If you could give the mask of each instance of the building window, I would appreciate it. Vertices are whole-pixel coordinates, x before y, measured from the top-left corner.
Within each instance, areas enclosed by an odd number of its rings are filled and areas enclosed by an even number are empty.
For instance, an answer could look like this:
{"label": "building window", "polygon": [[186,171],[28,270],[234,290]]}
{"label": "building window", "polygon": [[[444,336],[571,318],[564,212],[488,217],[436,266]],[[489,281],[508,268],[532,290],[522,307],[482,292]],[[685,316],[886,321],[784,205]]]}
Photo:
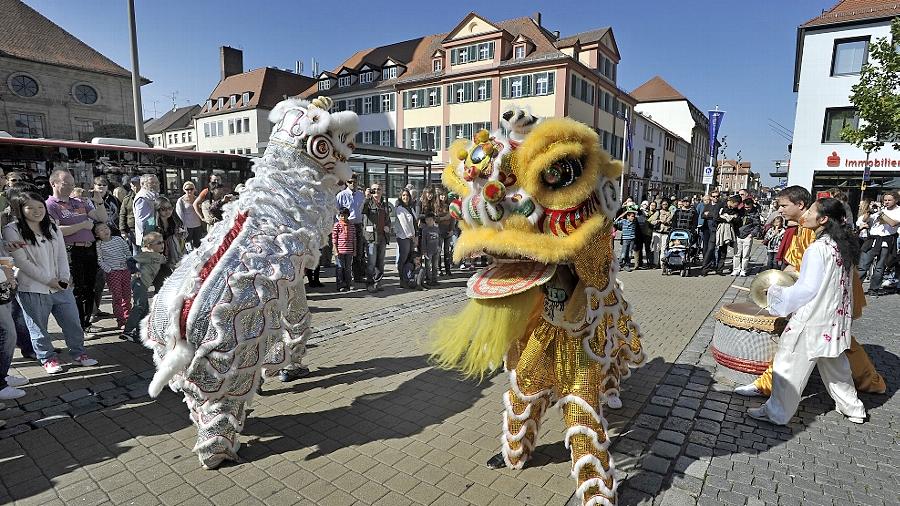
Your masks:
{"label": "building window", "polygon": [[409,94],[409,107],[412,108],[417,108],[420,106],[419,97],[419,93],[417,92],[413,92]]}
{"label": "building window", "polygon": [[846,127],[857,128],[859,120],[858,111],[854,108],[830,108],[825,110],[825,122],[822,143],[842,143],[846,142],[841,137],[841,131]]}
{"label": "building window", "polygon": [[485,43],[475,44],[468,46],[457,48],[451,50],[451,64],[458,65],[473,62],[493,59],[494,53],[494,42],[487,42]]}
{"label": "building window", "polygon": [[594,85],[590,83],[576,74],[572,74],[571,80],[570,93],[573,97],[592,105],[594,104],[594,95],[595,89]]}
{"label": "building window", "polygon": [[38,115],[17,113],[14,118],[15,124],[15,131],[16,135],[21,137],[36,138],[44,137],[43,120],[42,116]]}
{"label": "building window", "polygon": [[477,88],[477,94],[476,101],[482,101],[486,100],[489,95],[488,88],[490,84],[486,81],[479,81]]}
{"label": "building window", "polygon": [[88,135],[94,132],[95,128],[103,123],[99,120],[87,119],[75,118],[75,129],[79,134],[79,138],[86,139]]}
{"label": "building window", "polygon": [[343,76],[339,77],[338,82],[338,86],[341,87],[347,87],[351,85],[352,77],[353,76],[345,75],[347,76]]}
{"label": "building window", "polygon": [[501,79],[501,98],[515,98],[554,94],[554,88],[555,72],[540,72],[542,73],[528,74],[505,78]]}
{"label": "building window", "polygon": [[241,119],[237,119],[234,121],[235,125],[235,133],[242,133],[242,121]]}
{"label": "building window", "polygon": [[211,136],[210,129],[210,125],[209,123],[205,123],[203,124],[204,136],[205,138],[209,138]]}
{"label": "building window", "polygon": [[225,98],[221,97],[217,99],[217,109],[222,109],[224,106],[224,99]]}
{"label": "building window", "polygon": [[371,83],[373,80],[373,72],[369,71],[360,74],[359,79],[360,84]]}
{"label": "building window", "polygon": [[440,104],[439,93],[440,95],[440,88],[428,88],[428,107],[436,106]]}
{"label": "building window", "polygon": [[398,75],[398,66],[392,66],[382,70],[382,80],[395,79]]}
{"label": "building window", "polygon": [[478,60],[485,60],[489,59],[489,48],[488,44],[484,43],[483,44],[479,44],[478,49],[479,53]]}
{"label": "building window", "polygon": [[186,144],[187,140],[186,132],[182,132],[181,135],[181,142]]}
{"label": "building window", "polygon": [[362,114],[372,114],[372,108],[373,96],[367,96],[362,98]]}
{"label": "building window", "polygon": [[367,132],[362,132],[362,143],[367,144],[372,144],[373,138],[373,132],[371,131],[365,131]]}
{"label": "building window", "polygon": [[206,102],[205,106],[205,110],[208,111],[212,109],[212,100],[210,99],[209,98]]}
{"label": "building window", "polygon": [[521,76],[511,80],[510,85],[510,97],[514,98],[523,97],[523,80]]}
{"label": "building window", "polygon": [[98,93],[92,86],[85,84],[79,84],[74,87],[73,92],[74,97],[79,103],[87,105],[94,105],[98,100]]}
{"label": "building window", "polygon": [[243,122],[244,128],[243,127],[244,132],[250,132],[250,121],[248,117],[247,118],[243,118]]}
{"label": "building window", "polygon": [[548,89],[549,81],[548,77],[546,73],[539,75],[535,81],[535,95],[544,95],[548,94]]}
{"label": "building window", "polygon": [[250,98],[250,93],[245,91],[242,95],[242,105],[245,106],[249,104]]}
{"label": "building window", "polygon": [[229,135],[231,135],[235,134],[235,124],[234,126],[235,121],[234,119],[230,119],[229,121],[228,119],[228,131]]}
{"label": "building window", "polygon": [[381,112],[393,112],[395,109],[395,99],[393,94],[381,94]]}
{"label": "building window", "polygon": [[516,59],[523,59],[525,56],[525,45],[518,45],[514,47],[513,58]]}
{"label": "building window", "polygon": [[224,121],[217,121],[216,123],[217,133],[220,137],[224,135],[223,130]]}
{"label": "building window", "polygon": [[859,74],[863,65],[867,60],[868,47],[869,37],[863,38],[835,40],[831,74],[833,76]]}
{"label": "building window", "polygon": [[192,133],[193,132],[189,131],[187,133],[187,142],[193,142],[192,139]]}
{"label": "building window", "polygon": [[321,91],[325,90],[329,90],[331,86],[331,83],[329,79],[323,79],[325,80],[320,80],[318,83],[318,90]]}
{"label": "building window", "polygon": [[231,95],[229,99],[229,108],[235,107],[237,104],[237,95]]}
{"label": "building window", "polygon": [[16,94],[22,97],[28,98],[36,96],[39,90],[39,87],[37,81],[31,77],[23,74],[18,74],[10,77],[8,84],[12,91]]}
{"label": "building window", "polygon": [[440,58],[436,58],[434,59],[433,60],[433,72],[438,72],[442,70],[442,59]]}

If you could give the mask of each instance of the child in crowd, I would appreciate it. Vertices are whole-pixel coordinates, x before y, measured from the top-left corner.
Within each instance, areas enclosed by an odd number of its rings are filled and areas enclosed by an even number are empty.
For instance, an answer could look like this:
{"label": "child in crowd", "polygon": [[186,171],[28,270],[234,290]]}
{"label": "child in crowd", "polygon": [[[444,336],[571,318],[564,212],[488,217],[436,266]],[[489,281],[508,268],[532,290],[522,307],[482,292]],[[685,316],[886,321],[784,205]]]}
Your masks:
{"label": "child in crowd", "polygon": [[425,215],[424,224],[420,225],[420,233],[418,250],[421,255],[423,267],[427,280],[427,284],[431,286],[437,286],[438,270],[442,245],[442,238],[439,226],[437,225],[434,213],[429,212]]}
{"label": "child in crowd", "polygon": [[620,267],[629,272],[633,270],[631,263],[631,252],[636,235],[636,211],[628,207],[615,221],[615,227],[620,230],[621,249],[619,263]]}
{"label": "child in crowd", "polygon": [[428,276],[426,269],[423,262],[423,256],[417,255],[413,257],[414,266],[413,271],[413,277],[417,290],[428,290],[427,282]]}
{"label": "child in crowd", "polygon": [[352,271],[353,259],[355,255],[355,249],[356,237],[354,225],[349,222],[350,209],[345,207],[340,209],[338,221],[334,225],[332,231],[332,242],[337,252],[336,283],[338,292],[343,292],[350,291],[352,287]]}
{"label": "child in crowd", "polygon": [[105,276],[112,300],[113,312],[119,328],[123,328],[127,322],[131,308],[131,297],[130,276],[127,261],[131,254],[131,247],[121,236],[112,236],[110,227],[105,223],[96,223],[93,229],[96,240],[96,245],[98,264]]}
{"label": "child in crowd", "polygon": [[135,342],[140,342],[140,334],[139,327],[141,320],[149,313],[149,300],[148,287],[153,286],[153,281],[160,269],[168,261],[163,254],[164,248],[164,241],[162,235],[156,232],[151,232],[144,235],[142,241],[142,250],[132,258],[128,259],[128,267],[132,274],[131,287],[133,299],[133,305],[123,332],[119,337],[124,340],[131,340]]}
{"label": "child in crowd", "polygon": [[767,249],[767,260],[766,269],[782,269],[781,262],[776,262],[776,255],[779,249],[785,233],[784,218],[779,215],[773,219],[771,228],[767,231],[763,241]]}

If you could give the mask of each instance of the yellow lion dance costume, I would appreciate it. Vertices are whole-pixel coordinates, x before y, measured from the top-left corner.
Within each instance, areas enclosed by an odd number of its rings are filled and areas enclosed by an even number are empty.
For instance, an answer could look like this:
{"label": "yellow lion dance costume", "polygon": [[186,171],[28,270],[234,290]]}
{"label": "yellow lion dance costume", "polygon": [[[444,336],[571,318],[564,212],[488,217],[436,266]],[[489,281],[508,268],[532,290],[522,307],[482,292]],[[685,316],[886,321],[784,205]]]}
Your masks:
{"label": "yellow lion dance costume", "polygon": [[458,369],[468,376],[481,377],[505,363],[511,385],[504,397],[502,452],[489,461],[488,466],[521,469],[533,452],[542,416],[549,405],[558,403],[566,422],[565,445],[571,450],[572,470],[583,505],[615,506],[617,485],[614,466],[607,449],[610,443],[601,404],[618,408],[620,381],[645,360],[638,329],[615,278],[617,270],[612,243],[612,219],[619,206],[618,179],[622,166],[600,150],[598,135],[587,126],[566,118],[538,120],[516,109],[502,115],[509,137],[478,131],[473,142],[457,142],[450,150],[460,161],[447,167],[443,174],[444,184],[458,195],[450,211],[460,222],[462,233],[454,249],[454,260],[489,254],[494,262],[469,280],[466,294],[472,299],[459,314],[440,320],[434,329],[432,359],[441,367]]}

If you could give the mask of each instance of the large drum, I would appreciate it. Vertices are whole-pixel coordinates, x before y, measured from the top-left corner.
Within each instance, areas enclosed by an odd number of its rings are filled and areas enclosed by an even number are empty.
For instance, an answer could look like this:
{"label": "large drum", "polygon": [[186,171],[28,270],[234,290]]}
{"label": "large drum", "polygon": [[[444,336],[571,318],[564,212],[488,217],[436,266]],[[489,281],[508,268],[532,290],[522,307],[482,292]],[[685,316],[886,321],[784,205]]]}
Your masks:
{"label": "large drum", "polygon": [[720,309],[716,316],[716,324],[710,349],[724,376],[737,383],[746,383],[754,379],[768,368],[776,353],[778,339],[787,324],[787,319],[770,315],[764,310],[754,304],[748,302],[727,304]]}

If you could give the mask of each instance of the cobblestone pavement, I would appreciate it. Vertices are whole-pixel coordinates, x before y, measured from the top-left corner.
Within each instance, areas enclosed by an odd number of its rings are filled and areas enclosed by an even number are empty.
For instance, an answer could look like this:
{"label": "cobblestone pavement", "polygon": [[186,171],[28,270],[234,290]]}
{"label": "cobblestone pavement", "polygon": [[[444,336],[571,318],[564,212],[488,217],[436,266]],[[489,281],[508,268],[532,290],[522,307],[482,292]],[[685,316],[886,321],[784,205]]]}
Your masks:
{"label": "cobblestone pavement", "polygon": [[[191,449],[195,435],[180,397],[168,391],[153,401],[144,394],[152,367],[147,350],[109,334],[88,342],[88,352],[101,361],[97,368],[74,368],[59,376],[47,377],[36,363],[15,359],[14,372],[33,379],[23,400],[7,402],[0,415],[8,423],[0,431],[0,503],[33,504],[432,504],[565,504],[573,489],[567,453],[561,442],[564,427],[556,410],[549,412],[533,462],[523,471],[489,471],[483,463],[499,449],[501,395],[507,385],[500,374],[480,384],[461,380],[456,374],[430,368],[423,351],[428,328],[441,316],[461,308],[465,279],[460,275],[427,292],[400,291],[393,276],[386,291],[373,296],[361,291],[337,295],[329,287],[309,293],[315,328],[308,357],[313,374],[294,383],[267,382],[249,417],[242,438],[241,463],[213,472],[201,470]],[[724,293],[733,298],[732,277],[685,278],[660,276],[659,271],[637,271],[620,275],[644,334],[650,362],[625,382],[623,409],[607,413],[619,464],[628,475],[622,501],[689,497],[679,491],[696,489],[695,494],[722,503],[710,477],[721,464],[710,456],[717,443],[708,432],[724,433],[728,419],[719,420],[719,428],[688,416],[689,429],[660,418],[675,406],[701,410],[698,417],[722,410],[714,388],[699,330]],[[678,450],[678,454],[658,461],[636,465],[654,443],[659,453]],[[897,432],[895,422],[878,423],[884,408],[863,428]],[[732,458],[741,454],[728,454],[728,472],[741,474]],[[710,455],[692,458],[695,448],[705,447]],[[684,473],[672,484],[672,470]],[[871,472],[890,472],[873,464]],[[689,397],[710,405],[695,406]],[[877,441],[869,435],[859,441]]]}
{"label": "cobblestone pavement", "polygon": [[[812,377],[798,412],[789,425],[782,427],[756,421],[746,416],[746,409],[762,405],[763,398],[750,399],[731,394],[734,384],[721,375],[708,349],[715,324],[714,315],[710,315],[638,412],[613,445],[613,456],[627,478],[620,495],[619,505],[842,505],[847,504],[900,505],[900,451],[900,401],[894,395],[900,382],[900,329],[897,325],[900,296],[871,297],[862,319],[854,323],[854,331],[888,384],[886,395],[860,394],[870,416],[866,423],[858,427],[837,413],[816,372]],[[717,306],[746,298],[744,292],[729,287]],[[750,277],[735,284],[749,286]]]}

